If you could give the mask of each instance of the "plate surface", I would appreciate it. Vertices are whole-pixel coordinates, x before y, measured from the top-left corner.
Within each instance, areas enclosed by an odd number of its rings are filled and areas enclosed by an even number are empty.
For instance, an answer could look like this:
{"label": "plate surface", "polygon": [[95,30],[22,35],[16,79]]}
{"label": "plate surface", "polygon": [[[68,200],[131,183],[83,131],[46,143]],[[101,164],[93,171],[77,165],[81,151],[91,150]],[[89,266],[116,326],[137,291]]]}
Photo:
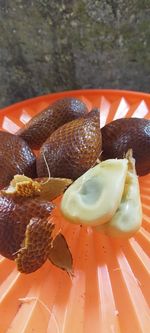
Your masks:
{"label": "plate surface", "polygon": [[[49,261],[38,271],[29,275],[22,274],[18,272],[14,263],[0,256],[0,333],[92,333],[148,333],[150,325],[149,309],[150,297],[149,279],[150,265],[149,257],[150,247],[149,243],[150,219],[150,175],[139,178],[143,211],[143,222],[140,231],[133,237],[128,240],[114,240],[85,228],[67,223],[59,214],[55,218],[56,223],[60,226],[67,240],[73,255],[75,276],[71,279],[62,271],[52,266]],[[132,92],[107,90],[80,90],[48,95],[28,100],[15,104],[0,111],[0,129],[14,133],[26,123],[31,117],[57,99],[68,96],[78,97],[86,103],[89,109],[96,107],[100,108],[101,113],[101,127],[114,119],[125,117],[137,117],[150,119],[150,95]]]}

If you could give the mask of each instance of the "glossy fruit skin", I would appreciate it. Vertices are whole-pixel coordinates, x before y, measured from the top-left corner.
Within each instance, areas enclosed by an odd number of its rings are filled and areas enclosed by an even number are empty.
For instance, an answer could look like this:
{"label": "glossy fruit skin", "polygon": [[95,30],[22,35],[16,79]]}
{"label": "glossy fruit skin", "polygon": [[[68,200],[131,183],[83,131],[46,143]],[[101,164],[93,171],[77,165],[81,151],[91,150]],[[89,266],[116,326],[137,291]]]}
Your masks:
{"label": "glossy fruit skin", "polygon": [[34,154],[31,150],[28,145],[24,140],[17,136],[6,132],[0,131],[0,189],[1,189],[9,184],[15,174],[23,174],[30,177],[34,178],[36,175],[36,159]]}
{"label": "glossy fruit skin", "polygon": [[83,102],[78,99],[74,98],[63,98],[65,99],[60,99],[55,102],[38,114],[33,117],[25,126],[25,127],[18,132],[18,135],[24,139],[28,143],[30,147],[35,149],[39,149],[49,136],[58,128],[64,124],[68,122],[83,116],[89,111],[86,106]]}
{"label": "glossy fruit skin", "polygon": [[143,176],[150,172],[150,120],[138,118],[122,118],[111,122],[105,126],[101,129],[103,146],[102,147],[102,154],[101,156],[102,160],[113,158],[122,158],[127,152],[130,147],[133,151],[133,156],[136,161],[136,170],[138,175]]}
{"label": "glossy fruit skin", "polygon": [[96,163],[96,161],[101,151],[101,141],[100,124],[99,113],[97,110],[93,110],[83,117],[79,119],[73,121],[64,125],[55,131],[46,141],[41,148],[39,156],[37,159],[37,173],[39,177],[49,176],[48,175],[47,167],[43,155],[45,158],[47,163],[52,177],[61,177],[75,179],[80,176]]}
{"label": "glossy fruit skin", "polygon": [[[31,219],[36,218],[40,219],[47,218],[51,212],[54,207],[52,203],[42,200],[35,198],[14,197],[9,195],[5,195],[1,194],[0,197],[0,254],[10,259],[15,259],[16,255],[16,251],[17,251],[22,247],[22,243],[24,239],[25,235],[26,228],[29,223]],[[38,227],[37,230],[38,233]]]}

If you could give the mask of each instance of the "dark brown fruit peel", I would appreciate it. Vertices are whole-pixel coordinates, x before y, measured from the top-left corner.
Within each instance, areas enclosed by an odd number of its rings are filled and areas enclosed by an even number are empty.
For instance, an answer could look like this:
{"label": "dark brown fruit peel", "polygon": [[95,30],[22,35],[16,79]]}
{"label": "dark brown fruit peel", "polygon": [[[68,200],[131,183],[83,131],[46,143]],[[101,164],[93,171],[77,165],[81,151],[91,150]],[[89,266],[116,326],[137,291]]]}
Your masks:
{"label": "dark brown fruit peel", "polygon": [[63,235],[59,233],[52,241],[52,233],[54,229],[54,225],[47,219],[32,218],[26,229],[25,238],[21,248],[18,252],[15,260],[19,271],[27,274],[35,271],[41,267],[45,262],[48,258],[52,264],[64,270],[69,274],[73,274],[72,271],[72,267],[73,263],[72,256],[66,241]]}
{"label": "dark brown fruit peel", "polygon": [[24,244],[18,252],[17,257],[15,260],[19,271],[27,274],[35,271],[41,267],[47,259],[50,249],[52,238],[52,232],[54,228],[54,225],[47,219],[32,218],[26,228]]}
{"label": "dark brown fruit peel", "polygon": [[41,148],[39,156],[37,159],[37,172],[39,177],[48,177],[48,168],[52,177],[68,178],[73,179],[77,178],[87,171],[90,167],[94,166],[99,155],[100,155],[102,142],[101,141],[100,124],[99,113],[97,110],[93,110],[82,118],[75,120],[64,125],[56,130],[46,141]]}
{"label": "dark brown fruit peel", "polygon": [[0,131],[0,189],[5,188],[3,187],[8,186],[14,175],[18,174],[23,174],[27,176],[32,178],[36,177],[36,160],[35,156],[29,147],[26,142],[17,136],[10,133]]}
{"label": "dark brown fruit peel", "polygon": [[114,158],[123,158],[129,149],[131,148],[133,152],[133,156],[136,162],[136,170],[138,175],[143,176],[150,172],[150,120],[138,118],[124,118],[118,119],[108,124],[101,129],[103,146],[102,147],[102,151],[101,159],[104,160]]}
{"label": "dark brown fruit peel", "polygon": [[35,149],[39,149],[49,136],[58,128],[64,124],[68,122],[83,116],[89,111],[86,106],[83,102],[78,99],[74,98],[66,98],[58,100],[32,118],[17,134],[24,139],[28,143],[30,147]]}

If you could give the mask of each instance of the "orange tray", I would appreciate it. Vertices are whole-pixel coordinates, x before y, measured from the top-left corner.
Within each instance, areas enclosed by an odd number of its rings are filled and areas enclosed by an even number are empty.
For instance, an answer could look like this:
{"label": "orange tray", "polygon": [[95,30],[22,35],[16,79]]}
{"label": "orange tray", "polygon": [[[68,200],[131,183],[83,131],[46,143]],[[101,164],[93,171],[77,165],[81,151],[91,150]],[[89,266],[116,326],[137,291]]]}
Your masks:
{"label": "orange tray", "polygon": [[[139,178],[143,210],[143,220],[142,227],[136,235],[128,240],[115,240],[94,232],[89,228],[82,228],[65,222],[61,216],[56,216],[56,220],[66,237],[73,255],[75,276],[71,280],[66,273],[53,266],[48,262],[36,272],[29,275],[22,274],[18,272],[14,263],[0,256],[0,333],[97,333],[148,333],[150,329],[149,305],[150,301],[149,275],[150,265],[149,256],[150,202],[150,175]],[[15,104],[0,111],[0,128],[7,131],[14,133],[34,115],[55,100],[67,96],[78,97],[86,103],[88,108],[97,107],[101,109],[101,126],[114,119],[125,117],[137,117],[150,119],[150,95],[142,93],[107,90],[81,90],[47,95]]]}

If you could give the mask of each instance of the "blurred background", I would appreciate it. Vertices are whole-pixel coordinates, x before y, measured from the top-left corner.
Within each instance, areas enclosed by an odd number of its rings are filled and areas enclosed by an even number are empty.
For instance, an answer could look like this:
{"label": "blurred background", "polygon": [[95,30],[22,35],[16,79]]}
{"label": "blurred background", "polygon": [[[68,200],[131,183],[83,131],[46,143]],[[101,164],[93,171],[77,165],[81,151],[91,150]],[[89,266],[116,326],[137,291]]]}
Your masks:
{"label": "blurred background", "polygon": [[94,0],[37,0],[33,1],[29,0],[0,0],[0,108],[23,99],[53,92],[75,89],[102,88],[124,89],[150,92],[150,0]]}

